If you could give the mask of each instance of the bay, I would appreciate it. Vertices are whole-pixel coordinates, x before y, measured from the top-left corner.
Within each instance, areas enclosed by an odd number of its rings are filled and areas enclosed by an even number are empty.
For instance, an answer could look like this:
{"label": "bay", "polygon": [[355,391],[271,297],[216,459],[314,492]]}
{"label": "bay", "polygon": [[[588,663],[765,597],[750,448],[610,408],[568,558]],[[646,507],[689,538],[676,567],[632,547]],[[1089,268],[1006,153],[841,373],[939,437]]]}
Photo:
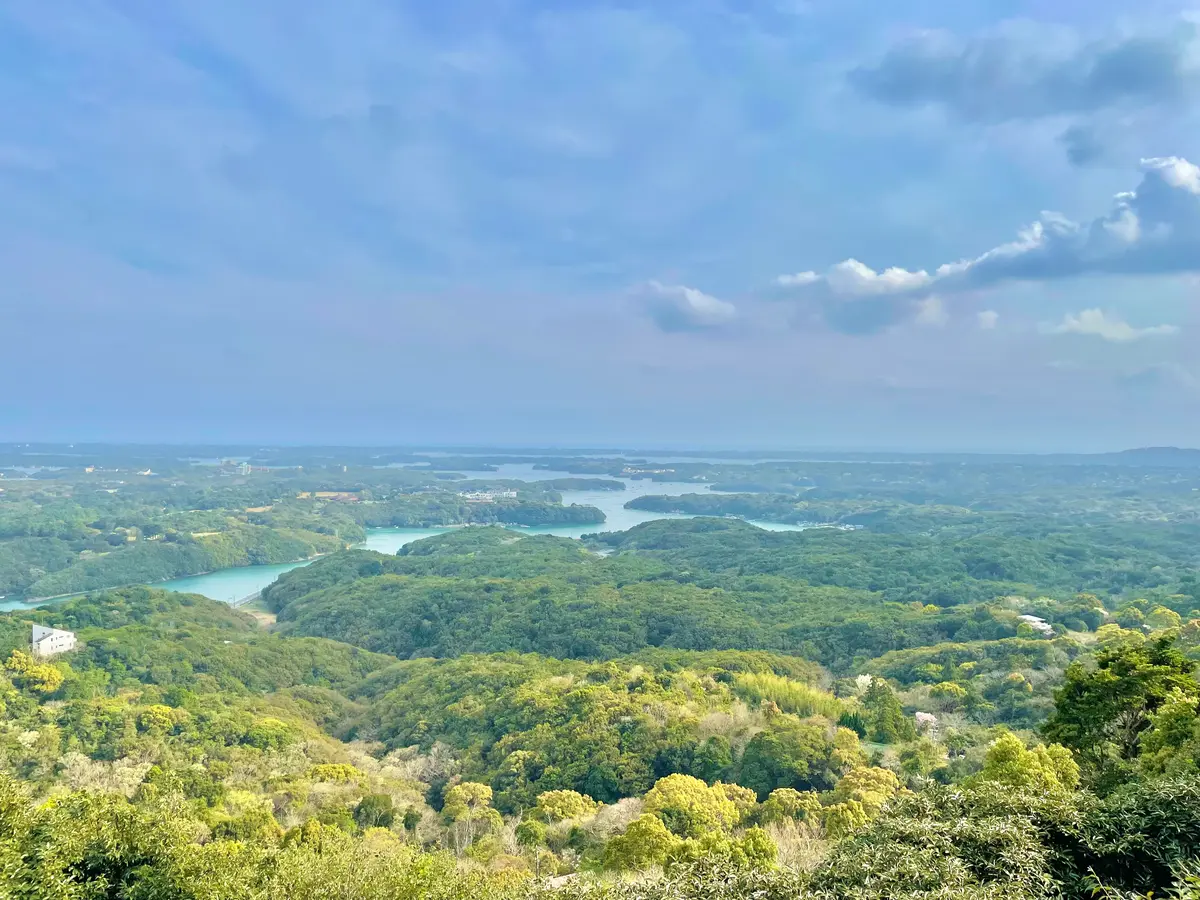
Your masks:
{"label": "bay", "polygon": [[[626,503],[638,497],[649,495],[677,496],[688,493],[705,493],[708,485],[688,482],[658,482],[622,479],[626,489],[618,491],[595,490],[562,492],[563,503],[595,506],[605,513],[606,521],[600,524],[564,526],[512,527],[517,533],[546,534],[576,539],[586,534],[627,530],[645,522],[666,518],[686,518],[690,517],[624,508]],[[176,592],[197,593],[223,602],[239,603],[251,598],[287,571],[310,564],[312,559],[284,564],[236,567],[157,583],[153,586]],[[357,547],[391,555],[408,543],[452,531],[454,527],[438,528],[369,528],[365,541]],[[492,479],[539,481],[572,476],[564,472],[534,469],[532,464],[505,464],[485,474]],[[751,521],[758,527],[774,531],[801,531],[805,526]],[[14,602],[9,605],[0,600],[0,608],[28,608],[25,604]]]}

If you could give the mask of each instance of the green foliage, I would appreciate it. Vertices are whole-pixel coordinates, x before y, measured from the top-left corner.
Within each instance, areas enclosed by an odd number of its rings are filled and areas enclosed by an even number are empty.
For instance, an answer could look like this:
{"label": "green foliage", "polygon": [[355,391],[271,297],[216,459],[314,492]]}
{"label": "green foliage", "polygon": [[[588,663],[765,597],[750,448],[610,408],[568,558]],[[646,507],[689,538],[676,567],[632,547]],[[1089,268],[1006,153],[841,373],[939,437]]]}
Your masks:
{"label": "green foliage", "polygon": [[752,738],[747,745],[741,760],[738,783],[755,790],[761,800],[779,788],[792,788],[799,791],[827,790],[833,787],[843,766],[835,740],[836,732],[826,723],[799,720],[792,716],[781,715],[768,723],[767,727]]}
{"label": "green foliage", "polygon": [[624,870],[638,870],[664,864],[669,854],[679,841],[658,816],[645,813],[629,824],[624,833],[609,841],[604,851],[604,864],[606,868]]}
{"label": "green foliage", "polygon": [[355,807],[353,817],[356,824],[362,829],[377,828],[390,828],[395,818],[393,797],[387,794],[368,794],[361,799]]}
{"label": "green foliage", "polygon": [[1077,752],[1090,770],[1099,776],[1111,777],[1114,770],[1139,755],[1141,734],[1151,725],[1151,718],[1168,699],[1181,692],[1184,696],[1200,696],[1200,687],[1193,675],[1195,664],[1178,650],[1169,636],[1140,645],[1118,644],[1104,648],[1096,656],[1093,667],[1077,663],[1068,668],[1065,682],[1055,695],[1057,708],[1043,730],[1047,737]]}
{"label": "green foliage", "polygon": [[774,789],[762,804],[761,819],[767,823],[790,820],[815,820],[819,818],[821,804],[818,795],[810,791],[802,792],[787,787]]}
{"label": "green foliage", "polygon": [[[506,812],[534,807],[543,792],[569,790],[606,802],[645,793],[659,777],[681,772],[713,782],[729,774],[734,762],[730,742],[739,732],[718,738],[701,736],[700,718],[704,713],[730,710],[736,698],[729,685],[744,665],[761,663],[760,655],[744,661],[726,653],[719,667],[714,657],[699,656],[699,670],[690,668],[691,654],[677,653],[669,667],[655,668],[625,660],[594,664],[513,655],[401,662],[369,678],[357,696],[371,705],[362,727],[392,747],[443,743],[462,752],[466,776],[489,782],[496,791],[498,808]],[[836,747],[824,727],[818,727],[821,750],[831,766]]]}
{"label": "green foliage", "polygon": [[914,723],[905,715],[897,695],[882,678],[873,678],[861,701],[869,740],[881,743],[894,743],[913,740],[916,736]]}
{"label": "green foliage", "polygon": [[769,700],[783,711],[803,717],[817,715],[836,720],[844,712],[844,705],[827,692],[796,681],[767,672],[739,673],[734,680],[734,690],[737,695],[756,704]]}
{"label": "green foliage", "polygon": [[38,694],[49,694],[55,692],[63,682],[63,673],[52,664],[38,662],[28,654],[20,650],[14,650],[4,664],[4,668],[15,685]]}
{"label": "green foliage", "polygon": [[1079,784],[1079,768],[1068,750],[1060,744],[1040,745],[1028,750],[1017,736],[1006,732],[996,739],[989,748],[979,778],[1008,786],[1015,789],[1040,792],[1044,794],[1073,791]]}
{"label": "green foliage", "polygon": [[533,814],[547,822],[553,822],[577,818],[595,811],[597,804],[592,798],[571,790],[556,790],[544,792],[538,795]]}
{"label": "green foliage", "polygon": [[[569,658],[601,659],[636,653],[651,648],[781,650],[842,668],[897,648],[916,647],[955,639],[976,640],[1012,637],[1018,620],[1012,611],[987,608],[937,609],[882,602],[879,594],[837,587],[814,587],[794,577],[727,566],[727,549],[705,543],[715,529],[721,534],[737,524],[696,520],[656,529],[643,525],[627,534],[652,537],[673,549],[649,555],[637,544],[605,559],[582,551],[578,542],[543,536],[520,537],[500,529],[471,529],[407,545],[395,559],[367,553],[338,554],[287,574],[264,593],[287,633],[328,636],[401,658],[515,650]],[[712,553],[675,558],[693,545],[708,548]],[[744,525],[757,542],[765,532]],[[810,701],[798,694],[798,706]]]}
{"label": "green foliage", "polygon": [[[1041,900],[1184,890],[1200,861],[1200,688],[1192,669],[1200,648],[1191,475],[1148,469],[1132,474],[1079,465],[1037,472],[999,465],[800,463],[746,467],[681,462],[678,477],[762,484],[765,495],[672,499],[682,506],[864,526],[774,534],[728,519],[657,522],[580,542],[495,528],[467,528],[407,546],[397,556],[337,551],[282,578],[264,594],[281,619],[277,632],[222,604],[137,586],[0,617],[0,794],[0,896],[152,898],[551,898],[854,900]],[[356,474],[208,478],[192,475],[91,500],[75,480],[20,485],[0,498],[0,589],[145,577],[166,568],[314,554],[360,538],[364,524],[458,521],[587,521],[593,512],[559,505],[552,486],[523,486],[517,502],[467,504],[457,493],[488,481],[439,488],[436,474],[368,468],[386,463],[372,456]],[[49,664],[23,654],[32,622],[75,629],[82,647]],[[1033,730],[1049,715],[1045,747],[991,725]],[[620,473],[628,461],[590,460],[581,472]],[[917,739],[912,712],[939,713]],[[556,873],[580,876],[560,888],[543,882]],[[1051,622],[1050,636],[1019,617]]]}
{"label": "green foliage", "polygon": [[644,798],[646,812],[658,816],[672,833],[684,837],[700,837],[709,832],[732,829],[740,817],[737,805],[719,785],[710,787],[700,780],[684,774],[674,774],[659,780]]}

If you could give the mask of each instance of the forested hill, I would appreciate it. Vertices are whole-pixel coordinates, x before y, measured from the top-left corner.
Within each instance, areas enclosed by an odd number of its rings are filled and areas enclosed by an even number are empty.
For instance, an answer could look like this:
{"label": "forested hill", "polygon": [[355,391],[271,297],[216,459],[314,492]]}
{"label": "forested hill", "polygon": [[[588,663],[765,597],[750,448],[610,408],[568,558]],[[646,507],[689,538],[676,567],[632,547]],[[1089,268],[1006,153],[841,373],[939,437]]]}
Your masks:
{"label": "forested hill", "polygon": [[687,649],[769,649],[802,655],[843,671],[856,660],[892,650],[941,642],[1014,636],[1020,623],[1017,608],[965,605],[935,608],[890,602],[867,590],[812,585],[792,579],[673,568],[633,553],[606,557],[588,552],[567,538],[519,537],[498,530],[426,540],[421,553],[392,558],[360,553],[332,557],[283,576],[263,597],[278,613],[282,633],[327,636],[398,656],[454,656],[462,653],[516,651],[584,659],[602,659],[660,646]]}
{"label": "forested hill", "polygon": [[583,659],[611,658],[651,645],[695,649],[770,649],[806,656],[841,672],[885,652],[935,644],[1016,637],[1024,615],[1036,615],[1065,631],[1097,626],[1093,600],[1077,598],[1080,593],[1122,598],[1129,589],[1148,592],[1168,611],[1184,615],[1200,604],[1184,563],[1196,550],[1177,538],[1155,545],[1131,546],[1099,531],[1090,545],[1067,533],[1038,540],[981,535],[958,541],[923,535],[883,535],[862,531],[768,532],[734,519],[657,520],[625,532],[592,536],[590,552],[567,538],[522,537],[497,529],[477,529],[419,542],[397,558],[363,553],[342,554],[289,573],[264,593],[287,633],[329,636],[400,657],[514,650]]}

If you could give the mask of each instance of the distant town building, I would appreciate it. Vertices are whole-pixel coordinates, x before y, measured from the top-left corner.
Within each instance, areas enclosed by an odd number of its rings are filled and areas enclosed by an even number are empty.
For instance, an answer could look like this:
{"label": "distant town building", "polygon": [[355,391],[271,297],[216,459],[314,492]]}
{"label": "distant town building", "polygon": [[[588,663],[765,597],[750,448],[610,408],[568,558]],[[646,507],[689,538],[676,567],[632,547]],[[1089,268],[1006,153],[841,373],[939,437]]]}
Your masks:
{"label": "distant town building", "polygon": [[1042,618],[1032,615],[1027,614],[1019,616],[1020,620],[1031,626],[1034,631],[1047,635],[1053,635],[1053,627]]}
{"label": "distant town building", "polygon": [[458,497],[468,502],[479,503],[492,503],[499,499],[516,499],[518,495],[517,490],[503,490],[501,491],[485,491],[459,492]]}
{"label": "distant town building", "polygon": [[71,651],[76,648],[76,637],[73,632],[64,630],[56,629],[34,624],[32,628],[31,645],[31,652],[34,657],[47,657]]}

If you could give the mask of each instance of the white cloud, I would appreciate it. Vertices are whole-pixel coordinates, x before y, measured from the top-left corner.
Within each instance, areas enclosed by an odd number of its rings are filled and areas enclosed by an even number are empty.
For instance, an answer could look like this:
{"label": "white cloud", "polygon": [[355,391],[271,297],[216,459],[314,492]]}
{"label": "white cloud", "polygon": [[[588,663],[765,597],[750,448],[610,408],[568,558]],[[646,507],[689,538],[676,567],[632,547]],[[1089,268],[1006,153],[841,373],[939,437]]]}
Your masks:
{"label": "white cloud", "polygon": [[1098,337],[1107,341],[1121,343],[1129,342],[1149,337],[1174,335],[1179,332],[1178,327],[1168,324],[1138,328],[1117,317],[1097,308],[1083,310],[1076,314],[1067,313],[1058,324],[1043,326],[1044,334],[1074,334]]}
{"label": "white cloud", "polygon": [[832,292],[840,295],[867,296],[915,291],[929,284],[935,279],[924,271],[913,272],[895,266],[878,272],[856,259],[848,259],[833,266],[823,278]]}
{"label": "white cloud", "polygon": [[1192,194],[1200,194],[1200,168],[1184,159],[1176,157],[1146,159],[1142,161],[1144,167],[1148,167],[1158,171],[1165,182],[1172,187],[1182,189]]}
{"label": "white cloud", "polygon": [[779,276],[776,280],[777,284],[783,287],[802,287],[821,280],[821,276],[812,271],[805,271],[792,274],[787,274]]}
{"label": "white cloud", "polygon": [[730,325],[737,317],[737,309],[735,305],[705,293],[695,288],[682,285],[667,285],[652,280],[647,286],[647,312],[662,330],[671,332],[715,329]]}
{"label": "white cloud", "polygon": [[984,310],[977,313],[977,320],[979,328],[983,330],[992,330],[996,328],[999,320],[999,313],[993,310]]}

